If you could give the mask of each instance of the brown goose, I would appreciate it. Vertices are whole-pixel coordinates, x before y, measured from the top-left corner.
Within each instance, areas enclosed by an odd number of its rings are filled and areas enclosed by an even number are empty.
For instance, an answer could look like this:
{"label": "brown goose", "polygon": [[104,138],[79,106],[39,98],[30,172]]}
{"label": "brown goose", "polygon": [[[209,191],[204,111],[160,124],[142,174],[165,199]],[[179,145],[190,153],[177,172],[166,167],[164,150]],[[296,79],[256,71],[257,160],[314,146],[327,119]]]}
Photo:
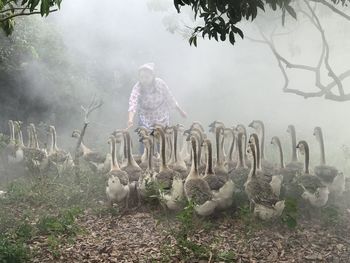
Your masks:
{"label": "brown goose", "polygon": [[118,162],[116,158],[116,139],[113,135],[109,137],[108,143],[110,144],[112,161],[111,162],[111,168],[108,174],[108,181],[106,189],[106,193],[108,201],[109,206],[112,206],[114,202],[118,203],[124,200],[126,210],[128,207],[128,203],[130,190],[129,185],[129,179],[128,174],[120,169]]}
{"label": "brown goose", "polygon": [[194,202],[195,206],[195,210],[198,214],[202,216],[206,216],[210,215],[214,212],[217,205],[216,201],[214,201],[214,197],[212,192],[208,184],[204,179],[200,177],[198,170],[197,150],[198,148],[197,144],[198,142],[196,136],[191,136],[187,139],[191,141],[192,151],[192,164],[191,169],[185,181],[184,188],[186,197],[189,202]]}
{"label": "brown goose", "polygon": [[321,127],[315,127],[314,131],[314,135],[319,143],[321,156],[320,160],[320,164],[314,167],[314,171],[316,175],[317,176],[321,179],[322,183],[328,186],[331,193],[340,196],[345,190],[345,178],[342,172],[341,174],[336,167],[328,165],[326,163],[325,149],[323,136]]}
{"label": "brown goose", "polygon": [[244,133],[239,133],[237,137],[238,160],[238,162],[236,168],[230,171],[229,176],[233,181],[235,185],[235,191],[238,193],[244,193],[244,185],[247,180],[250,169],[247,167],[245,157],[243,150],[244,149],[245,137]]}
{"label": "brown goose", "polygon": [[[84,144],[83,140],[80,145],[79,154],[80,156],[92,166],[93,170],[100,171],[104,171],[110,167],[112,158],[110,154],[111,153],[109,153],[105,155],[99,152],[92,150]],[[80,131],[76,130],[75,129],[72,133],[72,137],[78,139],[80,138]]]}
{"label": "brown goose", "polygon": [[151,135],[156,137],[157,138],[161,141],[161,162],[159,172],[154,176],[155,182],[159,184],[160,188],[167,190],[171,189],[173,182],[173,180],[175,176],[179,176],[178,173],[168,167],[166,160],[166,141],[164,132],[162,128],[159,127],[152,131]]}
{"label": "brown goose", "polygon": [[304,172],[296,177],[297,181],[304,191],[302,194],[302,198],[307,201],[313,206],[317,207],[321,207],[327,204],[328,200],[329,190],[327,186],[323,184],[320,178],[315,175],[311,174],[309,170],[309,162],[310,158],[309,153],[309,147],[306,141],[300,141],[297,145],[297,149],[299,149],[300,153],[305,156],[304,163]]}
{"label": "brown goose", "polygon": [[175,172],[179,173],[179,174],[183,180],[187,177],[188,173],[188,170],[186,164],[182,158],[181,157],[178,150],[178,136],[180,129],[182,126],[178,124],[178,125],[173,126],[173,131],[174,137],[173,141],[174,147],[173,146],[174,150],[173,157],[174,155],[174,161],[171,167]]}
{"label": "brown goose", "polygon": [[249,127],[253,128],[259,136],[260,144],[260,157],[261,155],[260,164],[262,169],[265,170],[266,173],[273,173],[274,166],[273,165],[273,164],[265,159],[265,126],[263,122],[259,120],[253,120],[249,125]]}
{"label": "brown goose", "polygon": [[290,169],[291,173],[293,171],[296,173],[294,174],[301,173],[303,170],[304,165],[303,163],[298,161],[297,153],[296,149],[297,150],[296,132],[295,127],[294,125],[289,125],[287,131],[290,135],[291,136],[292,154],[292,160],[287,165],[286,163],[286,168]]}
{"label": "brown goose", "polygon": [[252,156],[252,167],[247,180],[245,184],[245,190],[247,194],[249,200],[251,204],[251,208],[254,208],[254,214],[259,218],[263,220],[268,220],[277,217],[281,215],[283,211],[285,206],[284,201],[280,201],[273,191],[271,185],[264,180],[261,180],[257,174],[257,165],[258,163],[257,150],[260,146],[257,141],[251,136],[249,140],[249,150]]}
{"label": "brown goose", "polygon": [[62,149],[59,149],[57,145],[57,137],[56,130],[54,126],[49,126],[49,132],[51,136],[51,145],[49,151],[48,156],[50,160],[56,163],[62,163],[67,161],[70,159],[72,159],[69,152],[66,151]]}
{"label": "brown goose", "polygon": [[128,173],[130,183],[134,182],[138,182],[139,179],[142,173],[142,170],[136,162],[133,156],[132,151],[132,143],[130,135],[131,134],[127,131],[123,131],[123,136],[125,139],[124,144],[126,144],[127,148],[127,165],[124,167],[122,167],[122,170]]}

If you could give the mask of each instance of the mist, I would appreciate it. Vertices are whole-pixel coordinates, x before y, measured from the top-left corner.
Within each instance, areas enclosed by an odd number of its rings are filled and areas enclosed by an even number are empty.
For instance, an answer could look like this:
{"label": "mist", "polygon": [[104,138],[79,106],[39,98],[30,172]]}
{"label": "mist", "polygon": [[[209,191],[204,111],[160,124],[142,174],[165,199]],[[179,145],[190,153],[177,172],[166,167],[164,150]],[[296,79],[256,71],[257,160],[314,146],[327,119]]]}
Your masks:
{"label": "mist", "polygon": [[[104,105],[92,118],[86,140],[94,138],[91,143],[95,148],[105,144],[106,138],[112,130],[126,127],[129,94],[137,79],[137,70],[140,65],[149,62],[155,62],[157,75],[166,81],[179,103],[189,115],[185,121],[174,112],[171,122],[188,125],[195,119],[207,124],[214,120],[223,120],[229,127],[241,123],[246,124],[255,119],[260,119],[265,122],[268,138],[277,135],[287,139],[286,128],[289,124],[296,124],[298,137],[314,142],[312,134],[314,126],[321,126],[324,130],[328,155],[342,154],[340,147],[350,142],[347,136],[349,129],[347,118],[350,108],[349,104],[329,101],[318,98],[307,99],[283,92],[283,77],[271,52],[266,46],[246,39],[238,39],[235,45],[201,39],[197,48],[189,45],[187,39],[177,33],[173,34],[166,30],[163,20],[165,15],[176,13],[171,4],[166,13],[151,11],[146,1],[102,1],[87,4],[81,0],[64,2],[62,10],[42,21],[55,28],[66,49],[71,63],[84,68],[85,83],[77,83],[71,88],[79,100],[71,102],[70,109],[75,109],[74,114],[67,115],[57,128],[59,130],[60,144],[69,145],[69,134],[72,130],[81,126],[80,104],[87,104],[93,95],[103,99]],[[292,38],[301,51],[297,56],[292,57],[293,62],[315,63],[320,49],[319,37],[312,27],[300,27],[288,38],[281,39],[282,52],[288,55],[288,43]],[[336,69],[346,68],[346,63],[349,52],[342,51],[348,47],[337,45],[350,33],[346,31],[337,34],[335,30],[331,37],[332,49],[332,62]],[[39,96],[40,100],[59,104],[52,95],[60,92],[53,90],[57,87],[46,82],[41,83],[31,77],[31,96]],[[314,87],[313,77],[307,73],[293,70],[290,77],[292,87]],[[250,37],[259,38],[255,25],[243,24],[242,27]],[[328,23],[331,31],[336,19],[331,15],[332,23]],[[290,18],[287,22],[291,28],[296,22]],[[337,165],[342,165],[342,159],[338,159]],[[185,11],[178,16],[187,17]],[[189,21],[189,26],[193,26],[193,22]],[[125,12],[132,6],[132,11]]]}

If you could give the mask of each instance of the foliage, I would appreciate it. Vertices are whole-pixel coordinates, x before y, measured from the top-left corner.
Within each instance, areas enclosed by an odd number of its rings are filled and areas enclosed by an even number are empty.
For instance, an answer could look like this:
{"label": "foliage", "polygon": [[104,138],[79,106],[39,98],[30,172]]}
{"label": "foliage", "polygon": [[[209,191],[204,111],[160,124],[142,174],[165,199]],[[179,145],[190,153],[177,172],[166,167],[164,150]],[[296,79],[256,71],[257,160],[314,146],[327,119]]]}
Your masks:
{"label": "foliage", "polygon": [[340,218],[340,209],[338,208],[340,207],[328,205],[330,206],[323,207],[321,210],[321,220],[324,225],[329,226],[335,225],[339,222]]}
{"label": "foliage", "polygon": [[298,206],[297,200],[292,198],[286,198],[285,203],[285,207],[282,214],[281,219],[282,223],[286,224],[288,227],[292,229],[296,227],[297,225]]}
{"label": "foliage", "polygon": [[0,26],[5,33],[9,35],[13,32],[15,23],[14,20],[16,17],[32,15],[39,14],[42,16],[48,16],[52,12],[57,11],[58,8],[60,8],[62,0],[0,0]]}
{"label": "foliage", "polygon": [[22,243],[19,241],[12,241],[5,236],[1,234],[0,237],[0,262],[3,263],[18,263],[27,262],[29,258],[29,251],[27,247]]}
{"label": "foliage", "polygon": [[[209,39],[213,38],[217,41],[225,41],[228,39],[233,46],[236,41],[235,37],[237,34],[242,38],[244,37],[241,29],[236,26],[236,25],[243,20],[249,20],[253,21],[257,17],[259,10],[264,12],[267,6],[274,11],[280,10],[282,13],[282,24],[284,24],[286,13],[296,19],[297,17],[296,12],[292,6],[293,2],[292,0],[239,0],[235,1],[229,0],[218,1],[212,0],[207,1],[201,0],[174,0],[174,5],[178,12],[180,12],[182,6],[187,6],[191,7],[194,14],[195,19],[200,19],[204,24],[195,28],[193,33],[189,40],[190,44],[197,46],[197,37],[201,35],[204,39],[207,35]],[[334,4],[339,4],[346,5],[347,0],[332,0]]]}
{"label": "foliage", "polygon": [[76,217],[82,212],[80,208],[72,208],[62,212],[57,216],[47,215],[41,218],[37,224],[38,229],[40,234],[57,236],[62,235],[73,236],[79,233],[80,229],[75,223]]}

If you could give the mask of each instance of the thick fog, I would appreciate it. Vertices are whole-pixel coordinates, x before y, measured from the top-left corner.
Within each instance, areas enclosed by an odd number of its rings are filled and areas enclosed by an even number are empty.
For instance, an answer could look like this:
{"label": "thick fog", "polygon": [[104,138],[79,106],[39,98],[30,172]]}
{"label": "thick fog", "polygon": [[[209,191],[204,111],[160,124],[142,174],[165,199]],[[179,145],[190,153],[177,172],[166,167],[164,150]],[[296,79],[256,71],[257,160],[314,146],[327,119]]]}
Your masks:
{"label": "thick fog", "polygon": [[[291,94],[283,93],[284,81],[276,60],[267,46],[244,39],[237,39],[236,45],[200,39],[197,48],[190,46],[181,34],[171,34],[164,25],[164,17],[170,14],[175,15],[175,10],[172,6],[164,12],[157,12],[150,9],[146,1],[135,0],[123,1],[102,0],[98,1],[63,1],[61,11],[42,21],[56,27],[74,64],[77,60],[87,69],[86,84],[74,86],[74,92],[80,94],[81,100],[72,105],[79,110],[81,101],[88,103],[93,94],[103,99],[104,105],[99,111],[93,113],[86,141],[96,147],[107,146],[106,139],[107,134],[117,128],[125,128],[127,119],[128,101],[129,93],[137,80],[137,70],[140,65],[147,62],[155,62],[157,75],[166,81],[179,103],[189,115],[185,121],[175,112],[172,121],[188,124],[197,119],[205,124],[217,119],[224,121],[227,125],[246,124],[255,118],[265,121],[268,144],[271,136],[278,135],[286,141],[288,137],[286,130],[288,124],[295,124],[299,138],[307,139],[311,143],[312,151],[318,153],[317,144],[312,135],[314,126],[323,126],[329,159],[339,164],[343,158],[330,158],[335,154],[342,154],[341,145],[350,143],[348,139],[350,103],[327,101],[321,98],[307,99]],[[289,36],[280,39],[277,44],[281,51],[296,62],[314,64],[321,49],[321,44],[318,32],[306,23],[300,23],[299,27]],[[348,63],[350,54],[346,40],[349,32],[345,29],[337,30],[338,22],[343,22],[334,16],[323,19],[326,31],[330,32],[331,62],[335,69],[343,70],[349,67]],[[310,90],[314,88],[313,74],[300,71],[289,71],[291,88],[299,88]],[[61,144],[70,144],[69,132],[74,128],[81,128],[83,118],[76,114],[72,120],[68,114],[66,127],[58,127]],[[52,90],[38,86],[32,91],[40,93],[40,99],[52,101]],[[248,23],[240,25],[250,37],[259,38],[255,26]],[[297,54],[291,58],[290,45],[295,45]],[[287,27],[293,28],[293,19],[287,18]],[[92,79],[98,79],[99,86],[90,85]],[[332,23],[326,23],[328,19],[332,19]],[[179,16],[186,17],[186,13]],[[281,23],[277,20],[272,23]]]}

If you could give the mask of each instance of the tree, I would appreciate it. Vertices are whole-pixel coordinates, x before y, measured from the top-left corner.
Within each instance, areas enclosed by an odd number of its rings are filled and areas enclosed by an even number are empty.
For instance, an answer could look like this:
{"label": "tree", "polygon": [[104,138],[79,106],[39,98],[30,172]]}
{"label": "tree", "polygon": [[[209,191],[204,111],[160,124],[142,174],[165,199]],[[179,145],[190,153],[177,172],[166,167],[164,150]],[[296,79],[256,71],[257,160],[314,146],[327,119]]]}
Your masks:
{"label": "tree", "polygon": [[[194,18],[203,22],[203,25],[197,26],[193,31],[189,39],[191,45],[197,46],[197,38],[200,36],[204,38],[226,41],[228,38],[232,45],[234,45],[237,33],[242,39],[244,37],[243,32],[236,25],[244,19],[249,20],[254,20],[257,18],[259,9],[264,12],[266,6],[270,8],[274,11],[279,10],[281,11],[274,17],[269,13],[265,15],[270,18],[278,17],[280,22],[276,23],[275,19],[269,26],[274,28],[267,34],[260,25],[261,21],[254,23],[258,28],[261,38],[259,39],[248,37],[251,41],[264,44],[269,48],[276,59],[284,80],[283,91],[287,93],[291,93],[306,98],[321,97],[328,100],[341,101],[350,101],[350,93],[346,93],[344,86],[344,81],[350,77],[350,70],[346,70],[340,73],[336,72],[334,65],[331,65],[330,58],[331,54],[327,36],[318,11],[322,7],[332,13],[350,22],[350,16],[344,10],[347,6],[349,0],[304,0],[300,1],[284,0],[237,0],[233,1],[229,0],[220,1],[210,0],[206,1],[196,0],[184,1],[186,0],[174,0],[175,7],[179,13],[182,6],[190,6],[194,14]],[[285,30],[286,15],[287,13],[292,17],[299,20],[304,19],[307,23],[311,24],[320,36],[322,48],[316,65],[309,65],[298,63],[294,63],[282,53],[276,43],[278,37],[290,35],[287,29]],[[315,90],[309,91],[298,88],[289,88],[290,82],[288,73],[288,69],[295,69],[310,72],[314,75],[314,82]],[[341,8],[337,8],[340,4]]]}
{"label": "tree", "polygon": [[[280,9],[282,12],[282,22],[283,24],[287,13],[296,19],[297,17],[296,13],[292,5],[295,2],[291,0],[222,0],[218,1],[214,0],[174,0],[174,5],[178,12],[182,11],[180,7],[187,6],[191,7],[194,14],[194,19],[201,19],[204,24],[195,28],[189,40],[190,44],[197,45],[197,38],[200,34],[204,39],[207,35],[208,39],[214,38],[217,42],[219,39],[224,42],[227,38],[233,45],[235,42],[235,35],[239,35],[242,39],[244,37],[242,30],[235,25],[244,19],[253,21],[257,16],[259,10],[264,11],[266,6],[275,11]],[[349,0],[330,0],[335,4],[339,4],[346,5]],[[309,1],[321,3],[333,8],[333,6],[324,0],[311,0]]]}
{"label": "tree", "polygon": [[0,26],[5,33],[9,35],[13,32],[14,28],[14,20],[16,17],[34,15],[39,14],[42,16],[47,16],[51,13],[56,11],[60,8],[62,0],[0,0]]}

